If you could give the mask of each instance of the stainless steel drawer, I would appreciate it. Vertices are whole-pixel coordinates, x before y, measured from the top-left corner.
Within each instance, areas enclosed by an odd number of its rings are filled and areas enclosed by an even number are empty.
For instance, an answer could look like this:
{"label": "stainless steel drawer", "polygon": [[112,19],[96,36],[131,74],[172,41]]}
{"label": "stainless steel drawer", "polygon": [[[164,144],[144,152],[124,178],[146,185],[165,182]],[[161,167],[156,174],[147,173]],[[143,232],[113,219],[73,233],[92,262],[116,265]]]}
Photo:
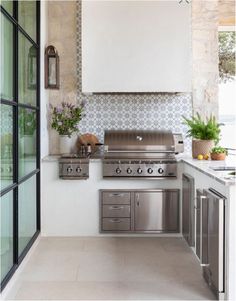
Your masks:
{"label": "stainless steel drawer", "polygon": [[103,205],[102,209],[102,213],[103,217],[130,217],[130,206],[128,205]]}
{"label": "stainless steel drawer", "polygon": [[102,230],[105,231],[129,231],[131,225],[130,218],[103,218],[102,221]]}
{"label": "stainless steel drawer", "polygon": [[130,192],[119,192],[114,191],[112,192],[103,192],[102,197],[102,201],[103,205],[106,204],[112,204],[116,205],[123,204],[130,204]]}

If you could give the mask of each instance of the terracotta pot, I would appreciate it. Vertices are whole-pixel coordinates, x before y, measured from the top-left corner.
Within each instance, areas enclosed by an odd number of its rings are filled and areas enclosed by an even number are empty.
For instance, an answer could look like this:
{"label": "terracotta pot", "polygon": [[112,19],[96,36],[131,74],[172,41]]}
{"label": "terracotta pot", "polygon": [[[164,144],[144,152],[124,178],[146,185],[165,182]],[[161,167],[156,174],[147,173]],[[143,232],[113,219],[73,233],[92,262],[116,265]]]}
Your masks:
{"label": "terracotta pot", "polygon": [[225,160],[226,156],[226,153],[211,153],[211,160]]}
{"label": "terracotta pot", "polygon": [[192,140],[192,157],[195,158],[200,154],[204,156],[205,155],[209,154],[211,150],[214,146],[214,141],[212,140]]}

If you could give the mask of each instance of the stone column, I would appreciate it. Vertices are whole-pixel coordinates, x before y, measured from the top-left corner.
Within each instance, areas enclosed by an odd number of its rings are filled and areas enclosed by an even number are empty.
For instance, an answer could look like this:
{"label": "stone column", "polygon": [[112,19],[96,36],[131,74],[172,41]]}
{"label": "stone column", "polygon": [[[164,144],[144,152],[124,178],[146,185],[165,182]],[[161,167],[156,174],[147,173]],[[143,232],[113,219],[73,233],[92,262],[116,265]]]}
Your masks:
{"label": "stone column", "polygon": [[209,116],[211,113],[218,117],[218,75],[219,77],[218,65],[218,0],[192,0],[192,49],[193,71],[192,83],[193,101],[193,114],[199,112],[204,117]]}

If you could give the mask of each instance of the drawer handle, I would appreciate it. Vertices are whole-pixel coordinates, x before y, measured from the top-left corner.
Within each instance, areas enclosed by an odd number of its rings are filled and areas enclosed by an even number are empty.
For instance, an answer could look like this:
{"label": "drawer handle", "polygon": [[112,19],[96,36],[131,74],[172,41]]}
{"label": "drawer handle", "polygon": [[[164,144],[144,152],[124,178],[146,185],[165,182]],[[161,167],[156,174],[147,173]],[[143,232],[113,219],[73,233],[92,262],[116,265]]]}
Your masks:
{"label": "drawer handle", "polygon": [[121,197],[125,195],[122,193],[114,193],[110,194],[110,196],[114,196]]}
{"label": "drawer handle", "polygon": [[110,206],[109,209],[112,210],[121,210],[125,208],[122,206]]}
{"label": "drawer handle", "polygon": [[122,221],[118,219],[111,219],[110,222],[115,223],[121,223]]}

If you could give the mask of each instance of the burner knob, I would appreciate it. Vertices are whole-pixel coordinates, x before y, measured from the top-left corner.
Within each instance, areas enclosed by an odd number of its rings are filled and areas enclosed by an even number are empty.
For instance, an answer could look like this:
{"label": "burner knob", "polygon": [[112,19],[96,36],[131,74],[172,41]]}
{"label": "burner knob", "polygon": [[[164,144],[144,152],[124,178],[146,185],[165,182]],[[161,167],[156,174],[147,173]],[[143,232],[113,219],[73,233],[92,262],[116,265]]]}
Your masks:
{"label": "burner knob", "polygon": [[154,173],[153,172],[153,169],[152,168],[148,168],[147,172],[150,174]]}
{"label": "burner knob", "polygon": [[68,173],[71,173],[73,171],[72,167],[68,167],[67,170]]}
{"label": "burner knob", "polygon": [[141,174],[142,173],[142,169],[140,168],[138,168],[137,171],[138,174]]}
{"label": "burner knob", "polygon": [[77,167],[76,170],[77,173],[79,173],[83,170],[79,167]]}
{"label": "burner knob", "polygon": [[164,172],[165,171],[161,168],[159,168],[158,171],[159,174],[163,174]]}
{"label": "burner knob", "polygon": [[116,169],[116,173],[119,174],[121,173],[121,169],[119,167]]}
{"label": "burner knob", "polygon": [[127,173],[129,174],[133,173],[132,172],[131,168],[127,168]]}

